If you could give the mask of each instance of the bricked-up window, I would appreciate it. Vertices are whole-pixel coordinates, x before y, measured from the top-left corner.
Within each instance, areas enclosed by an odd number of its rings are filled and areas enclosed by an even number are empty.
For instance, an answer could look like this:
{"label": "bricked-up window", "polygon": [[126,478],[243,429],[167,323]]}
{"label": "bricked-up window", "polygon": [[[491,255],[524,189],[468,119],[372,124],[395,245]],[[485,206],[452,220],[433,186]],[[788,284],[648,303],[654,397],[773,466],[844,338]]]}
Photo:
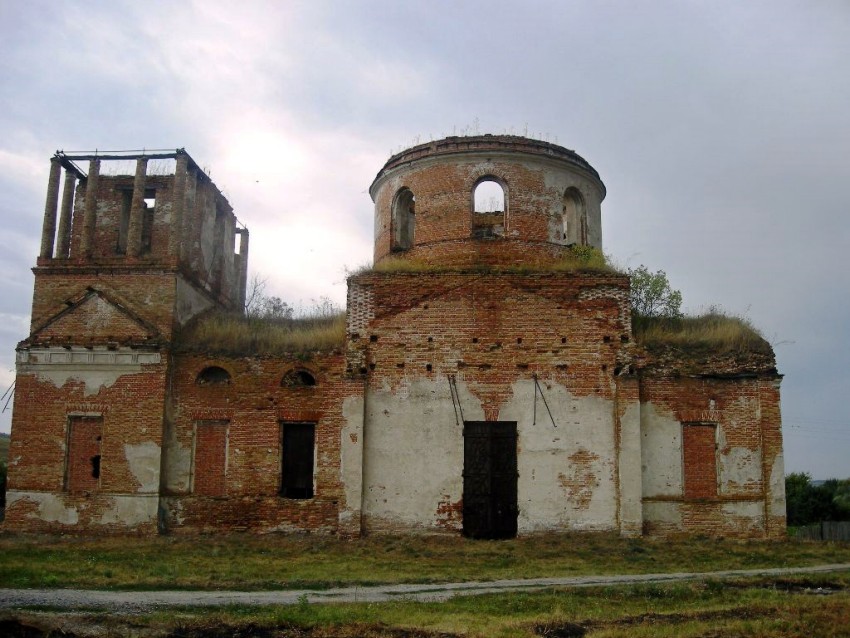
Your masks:
{"label": "bricked-up window", "polygon": [[585,245],[588,243],[587,236],[587,217],[584,199],[578,189],[571,187],[566,190],[563,197],[563,211],[562,215],[563,233],[563,241],[567,244],[576,244]]}
{"label": "bricked-up window", "polygon": [[716,425],[709,423],[685,423],[683,427],[683,455],[684,497],[694,499],[717,497],[717,466],[716,443]]}
{"label": "bricked-up window", "polygon": [[231,381],[231,377],[228,371],[218,366],[209,366],[201,371],[196,378],[196,384],[200,385],[223,384],[229,384]]}
{"label": "bricked-up window", "polygon": [[302,387],[315,386],[316,382],[315,378],[311,373],[306,370],[300,369],[292,370],[286,373],[281,380],[281,387]]}
{"label": "bricked-up window", "polygon": [[67,456],[65,480],[65,487],[68,492],[75,493],[96,491],[99,486],[101,470],[101,451],[103,424],[103,418],[99,416],[70,416],[69,421]]}
{"label": "bricked-up window", "polygon": [[281,427],[282,450],[281,473],[281,486],[280,493],[282,497],[297,499],[308,499],[313,497],[313,479],[315,436],[315,423],[305,423],[282,422]]}
{"label": "bricked-up window", "polygon": [[414,245],[415,223],[415,196],[409,188],[402,188],[396,194],[393,201],[391,221],[392,229],[392,251],[402,251],[410,249]]}
{"label": "bricked-up window", "polygon": [[229,422],[225,420],[196,421],[193,469],[193,492],[198,495],[211,496],[224,496],[226,489],[227,452],[228,442],[228,430]]}

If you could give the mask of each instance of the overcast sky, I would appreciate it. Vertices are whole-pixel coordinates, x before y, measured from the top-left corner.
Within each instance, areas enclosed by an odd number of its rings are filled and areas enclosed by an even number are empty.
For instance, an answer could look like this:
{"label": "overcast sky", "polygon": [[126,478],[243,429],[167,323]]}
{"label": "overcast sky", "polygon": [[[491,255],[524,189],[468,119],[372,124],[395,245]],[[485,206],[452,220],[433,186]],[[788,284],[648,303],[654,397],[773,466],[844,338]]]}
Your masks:
{"label": "overcast sky", "polygon": [[[748,2],[399,1],[214,2],[0,0],[0,385],[4,391],[14,380],[14,346],[28,334],[33,267],[38,250],[50,156],[58,149],[69,151],[184,147],[211,175],[251,231],[250,270],[269,278],[269,292],[304,306],[324,295],[344,305],[346,271],[371,260],[372,206],[366,188],[391,153],[417,143],[461,133],[514,133],[545,139],[576,150],[598,170],[609,191],[603,206],[603,249],[621,265],[664,269],[692,312],[717,304],[749,318],[774,345],[781,373],[787,471],[809,471],[815,479],[850,474],[850,1]],[[0,431],[10,431],[10,412],[0,414]]]}

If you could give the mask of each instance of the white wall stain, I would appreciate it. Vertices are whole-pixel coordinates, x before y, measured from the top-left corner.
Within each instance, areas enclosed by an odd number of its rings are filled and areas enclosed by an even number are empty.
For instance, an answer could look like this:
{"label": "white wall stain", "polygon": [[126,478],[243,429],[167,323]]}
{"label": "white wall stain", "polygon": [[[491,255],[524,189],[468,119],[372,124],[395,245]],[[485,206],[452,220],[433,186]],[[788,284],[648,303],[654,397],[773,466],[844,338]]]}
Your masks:
{"label": "white wall stain", "polygon": [[137,491],[141,493],[157,493],[159,489],[161,456],[161,447],[152,442],[145,442],[137,445],[124,444],[125,454],[131,473],[139,484]]}
{"label": "white wall stain", "polygon": [[[457,422],[447,377],[439,376],[434,379],[416,379],[400,385],[394,393],[388,386],[367,391],[367,408],[363,456],[365,491],[363,506],[368,527],[378,530],[400,526],[435,528],[438,518],[437,509],[446,496],[453,502],[462,498],[463,428]],[[484,416],[479,402],[459,377],[457,385],[466,420],[483,420]]]}
{"label": "white wall stain", "polygon": [[762,473],[762,462],[761,451],[742,447],[732,447],[726,452],[719,455],[719,481],[721,494],[761,493]]}
{"label": "white wall stain", "polygon": [[768,507],[769,516],[784,517],[786,513],[785,481],[784,458],[782,453],[777,453],[772,464],[769,481],[769,487],[771,498]]}
{"label": "white wall stain", "polygon": [[124,527],[132,528],[141,525],[155,523],[157,519],[157,513],[159,501],[156,495],[147,496],[125,495],[112,495],[110,505],[102,515],[99,521],[102,525],[119,524]]}
{"label": "white wall stain", "polygon": [[670,411],[659,411],[650,401],[640,405],[641,423],[641,456],[643,497],[672,496],[683,496],[682,450],[682,429],[681,424]]}
{"label": "white wall stain", "polygon": [[67,525],[76,525],[79,521],[79,515],[77,509],[73,507],[66,507],[64,496],[60,494],[38,492],[8,491],[6,497],[7,501],[6,505],[7,511],[12,508],[19,502],[32,502],[38,505],[38,512],[29,516],[47,522],[52,522]]}
{"label": "white wall stain", "polygon": [[345,508],[340,507],[339,519],[340,525],[352,531],[359,531],[363,480],[363,431],[364,399],[362,395],[346,397],[343,402],[342,412],[345,423],[341,429],[340,454],[340,475],[345,497]]}
{"label": "white wall stain", "polygon": [[674,502],[644,502],[644,519],[648,522],[670,526],[676,529],[683,529],[683,523],[680,503]]}
{"label": "white wall stain", "polygon": [[553,418],[549,416],[538,390],[536,422],[534,418],[535,384],[531,378],[513,383],[513,397],[500,409],[499,420],[517,421],[518,437],[518,500],[519,508],[518,533],[564,529],[587,530],[616,529],[617,495],[615,479],[616,452],[612,401],[595,397],[575,397],[565,386],[540,379],[540,384]]}

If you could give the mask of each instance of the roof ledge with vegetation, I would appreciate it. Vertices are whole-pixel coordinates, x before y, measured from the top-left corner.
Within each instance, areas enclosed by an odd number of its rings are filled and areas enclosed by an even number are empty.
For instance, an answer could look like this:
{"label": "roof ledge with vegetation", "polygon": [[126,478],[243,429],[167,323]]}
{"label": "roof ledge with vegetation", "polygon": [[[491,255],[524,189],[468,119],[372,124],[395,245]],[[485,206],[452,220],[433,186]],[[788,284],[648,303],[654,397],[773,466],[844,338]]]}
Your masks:
{"label": "roof ledge with vegetation", "polygon": [[201,316],[188,324],[175,337],[175,351],[181,353],[200,353],[223,356],[242,357],[302,356],[310,353],[339,351],[344,347],[346,316],[344,310],[331,313],[298,317],[272,317],[264,315],[242,315],[233,313],[213,312]]}
{"label": "roof ledge with vegetation", "polygon": [[485,262],[464,264],[455,264],[437,263],[406,257],[387,257],[374,264],[367,264],[348,272],[349,278],[376,273],[381,274],[410,273],[414,274],[441,273],[480,273],[509,274],[573,272],[604,274],[626,274],[611,264],[599,250],[589,246],[572,246],[567,254],[559,259],[547,259],[539,261],[530,260],[521,264],[490,264]]}
{"label": "roof ledge with vegetation", "polygon": [[647,354],[642,366],[646,372],[654,373],[725,377],[764,375],[778,376],[774,353],[770,344],[747,319],[728,315],[716,309],[712,309],[700,316],[650,317],[634,314],[632,320],[633,334],[638,345],[642,346]]}

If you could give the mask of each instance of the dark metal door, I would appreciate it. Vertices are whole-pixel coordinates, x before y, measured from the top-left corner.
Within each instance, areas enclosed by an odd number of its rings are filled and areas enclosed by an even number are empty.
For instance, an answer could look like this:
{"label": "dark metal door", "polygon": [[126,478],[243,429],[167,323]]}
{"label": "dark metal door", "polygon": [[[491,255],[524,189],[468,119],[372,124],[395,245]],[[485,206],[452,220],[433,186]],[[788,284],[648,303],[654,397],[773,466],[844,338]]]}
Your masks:
{"label": "dark metal door", "polygon": [[464,422],[464,461],[463,528],[464,535],[475,538],[509,538],[515,536],[517,531],[517,441],[516,422]]}

